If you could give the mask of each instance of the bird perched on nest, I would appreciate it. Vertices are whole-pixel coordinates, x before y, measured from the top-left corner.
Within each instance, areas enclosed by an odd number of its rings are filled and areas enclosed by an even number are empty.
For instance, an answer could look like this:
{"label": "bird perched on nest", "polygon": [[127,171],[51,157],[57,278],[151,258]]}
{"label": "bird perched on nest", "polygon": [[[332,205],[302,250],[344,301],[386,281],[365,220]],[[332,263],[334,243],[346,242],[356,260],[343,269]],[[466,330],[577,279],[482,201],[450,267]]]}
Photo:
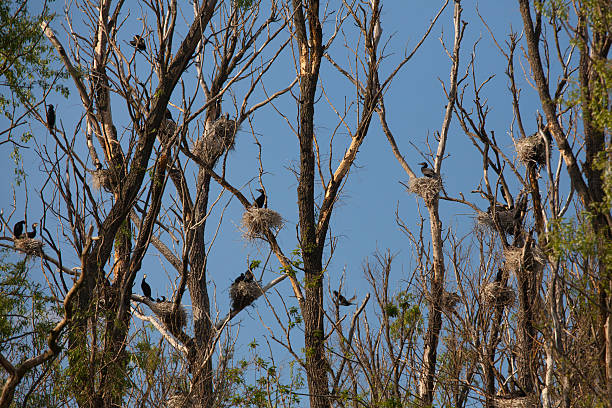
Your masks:
{"label": "bird perched on nest", "polygon": [[421,169],[422,174],[426,177],[433,178],[437,177],[435,171],[429,168],[428,169],[428,164],[425,162],[420,162],[422,163],[417,163],[422,166]]}
{"label": "bird perched on nest", "polygon": [[23,220],[16,223],[13,228],[13,234],[15,239],[19,239],[23,233],[25,222]]}
{"label": "bird perched on nest", "polygon": [[143,38],[139,35],[134,35],[133,39],[130,41],[130,45],[131,45],[137,49],[138,51],[142,51],[146,50],[146,46]]}
{"label": "bird perched on nest", "polygon": [[36,229],[38,225],[38,223],[33,223],[32,226],[33,231],[26,232],[26,236],[31,239],[35,237],[37,233],[37,231]]}
{"label": "bird perched on nest", "polygon": [[237,284],[241,282],[243,282],[252,283],[254,280],[254,276],[250,269],[245,272],[246,273],[242,273],[234,280],[233,284]]}
{"label": "bird perched on nest", "polygon": [[256,198],[253,204],[256,208],[263,208],[265,203],[266,203],[266,196],[264,190],[260,189],[257,189],[257,191],[261,193],[259,197]]}
{"label": "bird perched on nest", "polygon": [[[334,290],[333,293],[336,299],[336,301],[339,305],[344,306],[350,306],[355,304],[353,303],[348,300],[341,294],[338,291]],[[353,298],[355,297],[351,298],[351,301],[355,299]]]}
{"label": "bird perched on nest", "polygon": [[52,133],[55,127],[56,120],[56,116],[54,108],[54,106],[49,104],[50,105],[47,105],[46,117],[47,121],[47,126]]}
{"label": "bird perched on nest", "polygon": [[145,297],[152,301],[154,301],[154,300],[151,296],[151,289],[150,285],[146,282],[146,279],[147,275],[145,274],[144,273],[143,278],[141,284],[141,288],[143,293]]}

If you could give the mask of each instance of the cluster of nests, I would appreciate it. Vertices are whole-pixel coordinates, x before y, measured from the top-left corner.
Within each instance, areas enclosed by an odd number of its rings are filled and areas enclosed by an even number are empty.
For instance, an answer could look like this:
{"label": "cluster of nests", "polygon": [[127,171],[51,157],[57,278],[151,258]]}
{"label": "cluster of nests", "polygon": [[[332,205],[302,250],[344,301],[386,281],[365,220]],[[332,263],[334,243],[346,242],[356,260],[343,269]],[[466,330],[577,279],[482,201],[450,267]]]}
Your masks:
{"label": "cluster of nests", "polygon": [[411,177],[409,183],[409,191],[422,197],[425,201],[429,201],[435,197],[442,189],[442,179],[438,176],[433,177]]}
{"label": "cluster of nests", "polygon": [[197,156],[209,166],[213,167],[216,162],[225,152],[234,149],[235,136],[238,129],[236,121],[229,119],[229,115],[225,114],[214,122],[207,124],[204,134],[197,141],[193,147],[193,154]]}
{"label": "cluster of nests", "polygon": [[490,307],[510,307],[514,304],[516,296],[514,290],[510,287],[504,286],[498,282],[488,282],[481,287],[481,301],[486,305]]}
{"label": "cluster of nests", "polygon": [[42,241],[27,237],[23,237],[17,238],[14,241],[15,248],[29,255],[36,255],[41,254],[43,246]]}
{"label": "cluster of nests", "polygon": [[[520,162],[526,165],[529,163],[533,162],[541,166],[546,163],[546,146],[543,138],[538,131],[532,135],[524,138],[521,138],[515,141],[515,148],[517,153],[517,157]],[[551,137],[549,133],[545,132],[547,137],[551,142]]]}
{"label": "cluster of nests", "polygon": [[187,315],[185,309],[181,303],[179,306],[175,315],[172,312],[175,302],[167,301],[160,301],[162,302],[151,303],[149,306],[151,309],[171,332],[175,333],[181,330],[186,325]]}
{"label": "cluster of nests", "polygon": [[257,281],[256,282],[251,271],[247,270],[246,272],[237,277],[230,287],[230,297],[232,301],[232,311],[239,311],[248,306],[263,293],[261,287]]}
{"label": "cluster of nests", "polygon": [[251,241],[260,238],[265,238],[265,232],[269,229],[276,233],[283,227],[283,220],[280,214],[272,210],[265,208],[261,208],[251,207],[244,212],[241,222],[241,229],[243,237],[244,238]]}

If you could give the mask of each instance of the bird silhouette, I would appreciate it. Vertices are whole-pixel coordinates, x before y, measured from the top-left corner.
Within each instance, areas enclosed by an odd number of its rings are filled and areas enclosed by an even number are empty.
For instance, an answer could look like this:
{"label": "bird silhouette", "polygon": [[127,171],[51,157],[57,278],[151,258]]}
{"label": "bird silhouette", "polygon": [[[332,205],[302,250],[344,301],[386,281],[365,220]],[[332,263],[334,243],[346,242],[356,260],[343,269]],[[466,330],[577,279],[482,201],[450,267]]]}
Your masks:
{"label": "bird silhouette", "polygon": [[[342,306],[347,306],[354,305],[354,303],[353,303],[348,300],[341,294],[338,291],[334,290],[333,293],[335,297],[338,304]],[[354,298],[350,299],[353,300],[353,299]]]}
{"label": "bird silhouette", "polygon": [[146,50],[146,47],[144,39],[139,35],[134,35],[133,39],[130,41],[130,45],[131,45],[137,49],[138,51],[142,51]]}
{"label": "bird silhouette", "polygon": [[253,205],[257,208],[263,208],[266,201],[266,196],[264,190],[260,189],[257,189],[257,191],[261,193],[259,197],[256,198]]}
{"label": "bird silhouette", "polygon": [[25,222],[26,221],[20,221],[16,223],[13,228],[13,234],[15,239],[19,239],[23,233]]}
{"label": "bird silhouette", "polygon": [[151,296],[151,288],[145,279],[146,279],[147,275],[145,274],[144,273],[143,278],[141,284],[141,288],[143,293],[145,297],[152,301],[153,301],[153,298]]}
{"label": "bird silhouette", "polygon": [[46,117],[47,121],[47,125],[50,131],[54,131],[56,120],[56,114],[53,105],[49,104],[50,105],[47,105]]}
{"label": "bird silhouette", "polygon": [[248,283],[252,283],[254,280],[254,276],[250,269],[244,273],[244,281]]}
{"label": "bird silhouette", "polygon": [[26,232],[26,236],[31,239],[35,237],[37,233],[36,228],[38,225],[38,223],[33,223],[32,226],[33,231]]}
{"label": "bird silhouette", "polygon": [[428,169],[428,164],[426,162],[422,162],[418,164],[422,166],[421,169],[422,174],[426,177],[433,178],[437,177],[435,171],[429,168]]}
{"label": "bird silhouette", "polygon": [[238,284],[239,283],[245,280],[245,274],[243,273],[241,273],[234,281],[232,285]]}

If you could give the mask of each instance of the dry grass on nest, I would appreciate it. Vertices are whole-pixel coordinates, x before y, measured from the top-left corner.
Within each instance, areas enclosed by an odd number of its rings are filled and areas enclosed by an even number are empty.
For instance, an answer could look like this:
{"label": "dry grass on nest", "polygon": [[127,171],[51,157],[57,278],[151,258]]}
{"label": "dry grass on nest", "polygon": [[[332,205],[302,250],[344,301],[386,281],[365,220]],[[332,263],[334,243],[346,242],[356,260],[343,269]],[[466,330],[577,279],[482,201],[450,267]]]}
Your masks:
{"label": "dry grass on nest", "polygon": [[164,301],[155,303],[150,306],[151,310],[160,318],[167,327],[178,330],[186,326],[187,316],[185,309],[182,304],[178,307],[176,315],[174,317],[172,314],[174,303],[169,301]]}
{"label": "dry grass on nest", "polygon": [[[514,219],[515,214],[513,210],[497,210],[495,213],[499,226],[504,233],[509,234],[514,234],[515,217]],[[476,221],[479,226],[484,226],[489,228],[494,231],[496,230],[495,222],[491,213],[485,212],[478,211],[477,214]]]}
{"label": "dry grass on nest", "polygon": [[491,307],[509,307],[514,304],[516,295],[513,289],[509,287],[503,287],[500,283],[496,282],[485,283],[481,289],[481,298],[484,304]]}
{"label": "dry grass on nest", "polygon": [[504,249],[504,265],[507,270],[512,271],[516,271],[520,268],[521,264],[522,256],[522,248],[510,247]]}
{"label": "dry grass on nest", "polygon": [[232,301],[232,310],[237,311],[241,310],[249,305],[262,294],[262,290],[257,282],[250,282],[240,281],[240,282],[232,284],[230,288],[230,297]]}
{"label": "dry grass on nest", "polygon": [[167,407],[170,408],[191,408],[194,406],[193,402],[189,396],[185,394],[176,394],[172,396],[167,400]]}
{"label": "dry grass on nest", "polygon": [[414,177],[410,178],[409,185],[409,191],[422,197],[427,201],[432,199],[437,194],[441,191],[442,187],[442,181],[440,177],[422,177],[418,178]]}
{"label": "dry grass on nest", "polygon": [[171,142],[176,131],[177,127],[176,123],[170,119],[164,119],[160,128],[160,131],[158,135],[160,142],[165,146],[169,141]]}
{"label": "dry grass on nest", "polygon": [[453,292],[447,292],[445,291],[442,296],[441,303],[442,308],[448,312],[452,312],[455,308],[460,299],[459,295]]}
{"label": "dry grass on nest", "polygon": [[501,396],[495,397],[495,407],[500,408],[530,408],[539,406],[539,400],[536,396],[529,396],[505,397]]}
{"label": "dry grass on nest", "polygon": [[97,170],[92,173],[91,180],[91,184],[94,189],[99,190],[103,188],[108,191],[112,190],[111,174],[106,168],[101,170]]}
{"label": "dry grass on nest", "polygon": [[37,240],[32,238],[29,238],[25,238],[15,239],[14,244],[16,248],[24,252],[29,255],[36,255],[42,252],[43,245],[42,241]]}
{"label": "dry grass on nest", "polygon": [[536,133],[531,136],[519,139],[515,143],[515,148],[517,152],[517,156],[520,162],[526,165],[530,162],[534,162],[540,165],[544,165],[546,162],[546,149],[544,141],[538,133]]}
{"label": "dry grass on nest", "polygon": [[257,238],[265,238],[264,232],[268,229],[272,229],[274,231],[280,230],[283,225],[283,220],[280,214],[272,210],[265,208],[250,208],[242,215],[241,228],[243,237],[248,240],[253,240]]}
{"label": "dry grass on nest", "polygon": [[235,121],[230,119],[226,116],[222,116],[212,124],[208,126],[203,135],[196,143],[192,152],[210,166],[213,166],[218,159],[227,151],[232,150],[234,146],[237,129],[237,125]]}

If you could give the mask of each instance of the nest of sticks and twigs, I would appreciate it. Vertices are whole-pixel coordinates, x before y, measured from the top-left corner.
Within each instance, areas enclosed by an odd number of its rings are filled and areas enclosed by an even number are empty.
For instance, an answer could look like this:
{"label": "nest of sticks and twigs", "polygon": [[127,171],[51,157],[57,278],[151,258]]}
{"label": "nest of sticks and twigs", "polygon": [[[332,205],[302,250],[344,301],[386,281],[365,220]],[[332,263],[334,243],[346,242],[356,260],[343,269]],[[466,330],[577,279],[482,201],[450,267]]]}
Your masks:
{"label": "nest of sticks and twigs", "polygon": [[442,179],[437,176],[435,177],[422,177],[418,178],[414,177],[410,178],[409,185],[409,191],[422,197],[426,201],[428,201],[435,197],[442,189]]}
{"label": "nest of sticks and twigs", "polygon": [[238,129],[236,121],[229,119],[227,115],[221,117],[207,127],[202,137],[197,140],[192,152],[208,165],[212,167],[216,162],[225,152],[233,149],[235,142],[235,136]]}
{"label": "nest of sticks and twigs", "polygon": [[504,251],[504,267],[509,271],[516,271],[520,268],[521,264],[522,256],[522,248],[519,248],[510,246],[506,248],[505,247]]}
{"label": "nest of sticks and twigs", "polygon": [[514,210],[498,208],[495,212],[495,218],[491,212],[484,212],[478,211],[477,214],[476,220],[479,226],[484,226],[494,231],[497,230],[495,220],[503,233],[511,235],[514,233],[516,223]]}
{"label": "nest of sticks and twigs", "polygon": [[172,119],[167,117],[163,121],[158,136],[160,141],[162,145],[166,146],[170,144],[174,141],[174,135],[176,131],[177,127],[176,123]]}
{"label": "nest of sticks and twigs", "polygon": [[230,288],[230,297],[232,301],[231,307],[233,311],[238,311],[248,306],[262,294],[262,290],[259,284],[255,281],[241,281],[239,282],[234,282]]}
{"label": "nest of sticks and twigs", "polygon": [[511,287],[503,286],[498,282],[489,282],[482,286],[481,291],[481,299],[484,304],[490,307],[509,307],[514,304],[516,296],[514,291]]}
{"label": "nest of sticks and twigs", "polygon": [[539,406],[539,399],[534,395],[527,396],[497,396],[494,400],[496,408],[530,408]]}
{"label": "nest of sticks and twigs", "polygon": [[185,327],[187,319],[187,315],[185,309],[181,303],[177,310],[176,314],[173,315],[172,310],[173,312],[174,302],[168,301],[162,301],[150,305],[150,308],[171,331],[172,332],[176,332]]}
{"label": "nest of sticks and twigs", "polygon": [[29,255],[36,255],[42,252],[43,245],[42,241],[37,240],[32,238],[24,238],[20,238],[14,240],[15,249],[16,248]]}
{"label": "nest of sticks and twigs", "polygon": [[91,184],[94,189],[99,190],[103,188],[107,191],[112,191],[112,177],[108,169],[100,169],[92,172],[91,180]]}
{"label": "nest of sticks and twigs", "polygon": [[444,291],[443,296],[442,294],[441,304],[442,308],[449,313],[453,311],[460,300],[460,296],[456,294],[457,293]]}
{"label": "nest of sticks and twigs", "polygon": [[170,397],[167,401],[167,408],[193,408],[194,404],[191,398],[187,394],[182,393],[176,394]]}
{"label": "nest of sticks and twigs", "polygon": [[283,220],[280,214],[272,210],[265,208],[255,208],[254,207],[247,209],[242,216],[241,227],[243,237],[248,240],[253,240],[257,238],[264,238],[266,230],[270,229],[276,232],[282,228],[283,224]]}
{"label": "nest of sticks and twigs", "polygon": [[518,160],[525,165],[533,161],[539,165],[544,165],[546,162],[546,148],[545,143],[539,133],[536,133],[531,136],[519,139],[515,141],[515,146],[517,153]]}

